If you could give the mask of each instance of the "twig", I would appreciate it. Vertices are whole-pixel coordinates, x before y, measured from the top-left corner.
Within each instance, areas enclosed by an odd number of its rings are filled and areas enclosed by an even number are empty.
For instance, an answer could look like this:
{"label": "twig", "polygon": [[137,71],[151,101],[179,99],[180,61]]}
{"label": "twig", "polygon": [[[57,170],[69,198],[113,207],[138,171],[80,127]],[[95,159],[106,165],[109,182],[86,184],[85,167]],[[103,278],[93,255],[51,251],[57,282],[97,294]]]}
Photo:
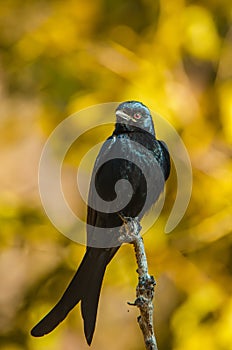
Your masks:
{"label": "twig", "polygon": [[157,344],[154,332],[153,321],[153,305],[152,301],[154,296],[154,290],[155,282],[154,277],[149,275],[147,261],[144,246],[143,240],[140,234],[141,228],[138,218],[133,218],[121,217],[124,222],[120,234],[120,242],[122,243],[129,242],[133,244],[137,261],[138,267],[137,271],[138,275],[138,284],[136,288],[136,299],[134,303],[127,303],[130,305],[138,307],[140,311],[140,315],[137,319],[143,334],[145,345],[147,350],[158,350]]}

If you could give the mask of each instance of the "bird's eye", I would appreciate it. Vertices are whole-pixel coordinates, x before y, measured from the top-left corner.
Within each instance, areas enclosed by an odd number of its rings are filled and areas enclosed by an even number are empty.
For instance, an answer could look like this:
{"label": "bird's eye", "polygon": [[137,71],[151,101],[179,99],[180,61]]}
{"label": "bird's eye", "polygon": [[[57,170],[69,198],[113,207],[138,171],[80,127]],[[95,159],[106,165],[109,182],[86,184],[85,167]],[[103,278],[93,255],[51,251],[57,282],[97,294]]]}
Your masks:
{"label": "bird's eye", "polygon": [[134,113],[134,118],[138,120],[139,119],[141,118],[141,115],[137,113],[135,115]]}

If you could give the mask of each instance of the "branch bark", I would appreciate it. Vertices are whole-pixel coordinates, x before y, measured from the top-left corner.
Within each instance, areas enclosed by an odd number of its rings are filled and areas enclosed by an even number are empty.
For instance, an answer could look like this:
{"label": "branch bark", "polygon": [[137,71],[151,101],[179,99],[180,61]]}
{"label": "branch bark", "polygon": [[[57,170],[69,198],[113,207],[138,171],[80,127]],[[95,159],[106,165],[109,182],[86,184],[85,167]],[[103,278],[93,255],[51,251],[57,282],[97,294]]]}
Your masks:
{"label": "branch bark", "polygon": [[121,230],[120,234],[120,242],[128,242],[133,244],[135,252],[138,267],[137,271],[138,275],[138,284],[136,288],[136,299],[134,303],[127,303],[130,305],[138,307],[140,311],[140,315],[137,319],[143,334],[146,350],[158,350],[157,344],[154,332],[153,319],[153,314],[154,308],[152,303],[154,295],[154,287],[156,283],[153,276],[150,276],[148,272],[148,267],[146,255],[143,240],[140,234],[141,228],[138,218],[131,218],[123,217],[124,224]]}

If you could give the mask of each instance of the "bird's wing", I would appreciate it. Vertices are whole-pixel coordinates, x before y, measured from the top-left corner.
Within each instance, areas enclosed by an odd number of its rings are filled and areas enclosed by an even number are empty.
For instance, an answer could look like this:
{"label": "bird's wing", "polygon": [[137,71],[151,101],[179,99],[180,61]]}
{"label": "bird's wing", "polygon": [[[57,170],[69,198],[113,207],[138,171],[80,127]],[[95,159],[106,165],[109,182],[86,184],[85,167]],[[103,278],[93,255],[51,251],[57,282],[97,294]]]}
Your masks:
{"label": "bird's wing", "polygon": [[117,160],[114,159],[113,153],[114,145],[120,141],[115,137],[109,137],[104,143],[96,159],[93,170],[90,185],[88,200],[87,223],[87,246],[90,246],[98,248],[107,248],[117,246],[119,245],[118,241],[115,237],[116,227],[121,227],[122,221],[114,209],[114,201],[116,194],[114,190],[115,183],[117,182]]}
{"label": "bird's wing", "polygon": [[167,180],[170,174],[171,167],[170,156],[168,149],[168,148],[167,144],[163,141],[159,140],[157,140],[161,149],[161,155],[160,162],[159,162],[164,175],[165,180]]}

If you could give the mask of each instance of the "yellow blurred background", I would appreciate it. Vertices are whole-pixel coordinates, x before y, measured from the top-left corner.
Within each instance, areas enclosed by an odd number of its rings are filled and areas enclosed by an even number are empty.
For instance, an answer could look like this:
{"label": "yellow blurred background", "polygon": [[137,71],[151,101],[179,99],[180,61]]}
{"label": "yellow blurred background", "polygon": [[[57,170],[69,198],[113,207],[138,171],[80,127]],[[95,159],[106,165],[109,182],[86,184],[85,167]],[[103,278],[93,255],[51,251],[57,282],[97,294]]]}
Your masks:
{"label": "yellow blurred background", "polygon": [[[230,0],[175,1],[167,0],[95,0],[83,1],[7,0],[0,3],[0,96],[1,100],[0,119],[1,168],[0,173],[0,348],[4,350],[66,350],[87,349],[79,308],[75,308],[64,322],[51,334],[40,339],[32,338],[29,333],[30,329],[57,301],[81,260],[85,248],[70,241],[57,231],[47,217],[40,202],[37,178],[40,155],[46,139],[59,122],[78,110],[100,103],[132,99],[140,101],[166,118],[178,131],[188,150],[193,168],[193,193],[187,212],[179,225],[168,236],[163,231],[176,195],[176,181],[174,168],[168,181],[166,204],[158,221],[144,237],[150,270],[157,280],[155,300],[155,327],[159,350],[232,350],[232,185],[232,78],[232,5]],[[144,349],[143,339],[136,321],[138,311],[125,303],[134,300],[137,280],[135,260],[132,247],[126,246],[121,248],[107,270],[103,287],[92,349],[131,350]],[[77,162],[90,142],[86,133],[81,151],[67,158],[64,167],[64,186],[75,206],[79,205],[78,198],[71,197]]]}

